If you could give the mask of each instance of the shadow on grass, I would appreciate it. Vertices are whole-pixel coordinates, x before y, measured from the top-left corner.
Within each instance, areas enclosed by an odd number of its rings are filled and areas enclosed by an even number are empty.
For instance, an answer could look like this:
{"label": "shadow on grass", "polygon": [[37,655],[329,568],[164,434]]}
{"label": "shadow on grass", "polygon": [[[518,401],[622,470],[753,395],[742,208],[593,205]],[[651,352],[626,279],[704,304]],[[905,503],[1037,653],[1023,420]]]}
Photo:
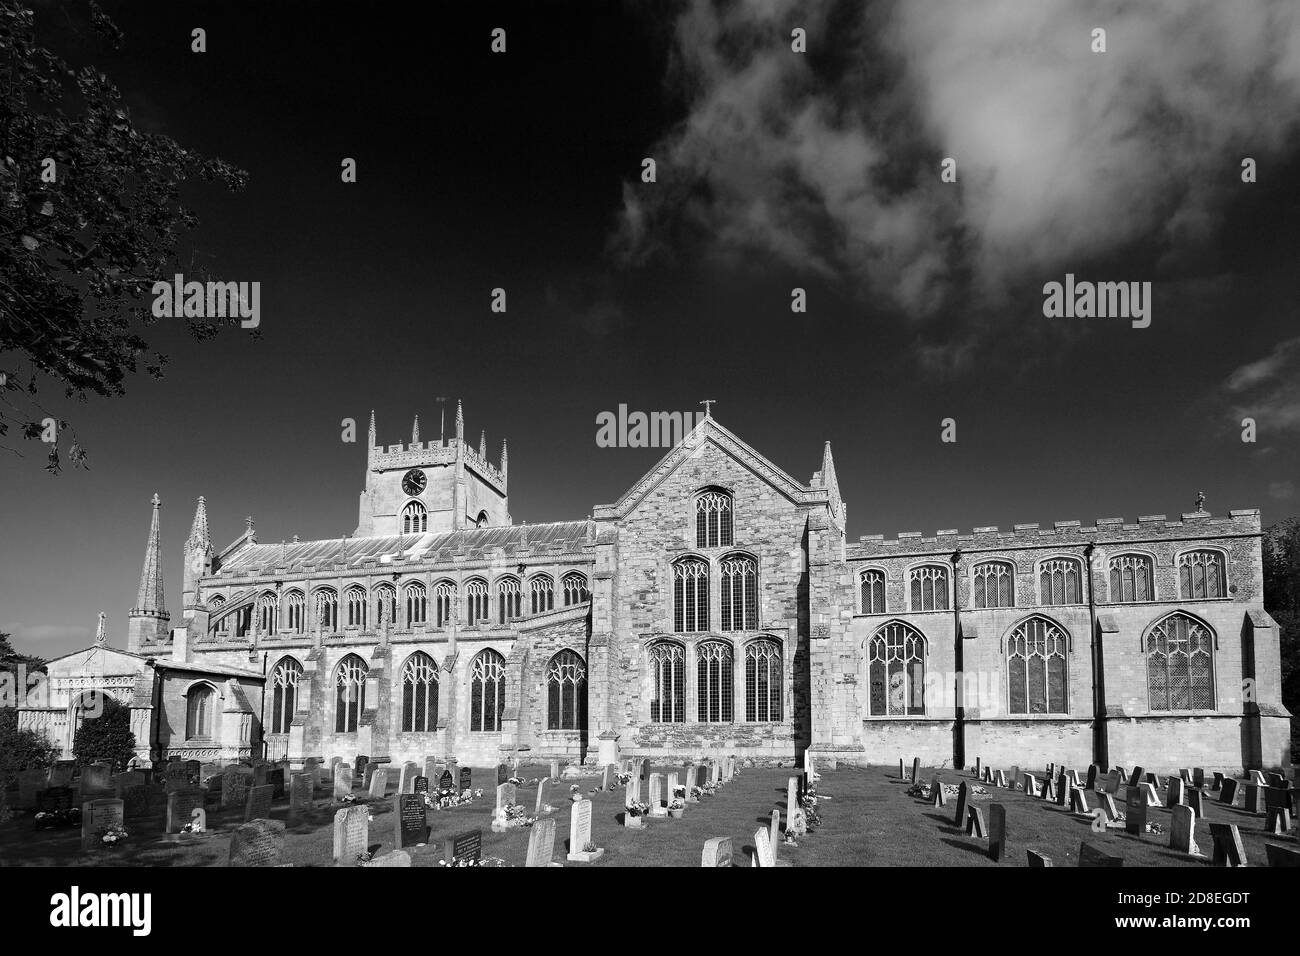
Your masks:
{"label": "shadow on grass", "polygon": [[964,835],[964,830],[955,824],[950,817],[944,816],[938,814],[932,813],[930,814],[925,814],[926,818],[934,821],[940,825],[939,830],[941,832],[953,835]]}
{"label": "shadow on grass", "polygon": [[982,847],[976,844],[960,840],[949,838],[943,838],[941,842],[952,847],[966,851],[987,859],[987,847]]}

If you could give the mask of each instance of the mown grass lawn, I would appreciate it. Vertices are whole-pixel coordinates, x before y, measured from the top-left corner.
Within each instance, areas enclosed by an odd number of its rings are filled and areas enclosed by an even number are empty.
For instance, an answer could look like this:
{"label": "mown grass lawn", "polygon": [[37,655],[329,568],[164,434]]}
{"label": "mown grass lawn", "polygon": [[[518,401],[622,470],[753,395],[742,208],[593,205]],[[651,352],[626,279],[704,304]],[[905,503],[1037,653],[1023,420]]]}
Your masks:
{"label": "mown grass lawn", "polygon": [[[818,787],[823,827],[799,839],[799,847],[778,846],[778,857],[798,866],[1025,866],[1028,848],[1048,855],[1057,866],[1077,866],[1079,845],[1083,840],[1124,858],[1126,866],[1207,866],[1212,847],[1207,822],[1231,822],[1239,825],[1250,865],[1266,866],[1265,841],[1296,846],[1296,836],[1276,837],[1264,833],[1264,816],[1218,805],[1218,794],[1206,792],[1206,820],[1198,820],[1196,835],[1206,859],[1190,858],[1167,848],[1171,811],[1151,807],[1147,818],[1165,831],[1137,837],[1115,830],[1100,835],[1090,832],[1089,821],[1049,802],[981,783],[989,793],[971,798],[989,820],[988,805],[1002,802],[1007,816],[1007,852],[999,864],[987,857],[987,840],[970,837],[954,823],[955,797],[943,809],[906,794],[910,782],[899,780],[896,766],[824,770]],[[699,866],[704,841],[712,837],[732,837],[735,865],[748,866],[757,827],[770,825],[770,811],[780,809],[784,826],[787,769],[747,769],[712,796],[690,805],[682,819],[648,819],[640,831],[622,827],[623,791],[589,794],[600,778],[552,782],[549,795],[557,825],[555,859],[567,866]],[[81,853],[79,830],[37,831],[27,813],[0,827],[0,865],[226,866],[231,831],[243,821],[241,812],[209,812],[210,837],[183,846],[164,841],[162,815],[130,822],[130,839],[119,849]],[[500,834],[490,831],[494,789],[484,786],[484,795],[472,804],[426,815],[432,829],[430,845],[408,849],[414,866],[438,866],[443,838],[465,829],[482,829],[484,855],[503,858],[512,867],[525,864],[529,831],[523,828]],[[288,829],[284,861],[302,865],[331,866],[333,808],[326,808],[328,791],[320,790],[315,819]],[[603,858],[592,864],[568,863],[565,858],[569,829],[571,781],[593,802],[593,842],[606,850]],[[371,803],[370,845],[376,855],[394,849],[392,796]],[[926,784],[936,773],[945,784],[976,783],[971,773],[923,768],[919,779]],[[532,814],[537,788],[521,787],[516,798]],[[520,776],[528,781],[548,772],[545,765],[520,767]],[[287,801],[277,801],[271,818],[287,822]],[[495,781],[493,769],[474,769],[475,781]],[[1089,806],[1100,806],[1098,795],[1089,795]],[[1123,809],[1123,787],[1115,802]],[[681,768],[666,765],[652,769],[667,771]]]}

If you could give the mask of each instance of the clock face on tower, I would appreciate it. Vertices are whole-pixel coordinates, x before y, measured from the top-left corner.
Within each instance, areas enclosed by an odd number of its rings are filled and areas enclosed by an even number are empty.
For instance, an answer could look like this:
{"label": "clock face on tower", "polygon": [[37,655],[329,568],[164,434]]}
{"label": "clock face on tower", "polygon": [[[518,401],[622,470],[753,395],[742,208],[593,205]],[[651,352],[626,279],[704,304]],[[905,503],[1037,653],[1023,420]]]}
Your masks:
{"label": "clock face on tower", "polygon": [[412,469],[406,473],[402,481],[402,487],[405,493],[410,496],[418,496],[426,488],[426,477],[422,471],[418,469]]}

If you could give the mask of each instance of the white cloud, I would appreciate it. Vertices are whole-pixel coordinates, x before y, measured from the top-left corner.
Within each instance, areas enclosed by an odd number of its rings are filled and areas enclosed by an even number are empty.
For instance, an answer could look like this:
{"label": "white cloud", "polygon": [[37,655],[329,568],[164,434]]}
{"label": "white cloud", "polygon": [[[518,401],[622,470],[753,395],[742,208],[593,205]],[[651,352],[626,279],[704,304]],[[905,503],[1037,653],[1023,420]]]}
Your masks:
{"label": "white cloud", "polygon": [[1255,419],[1261,437],[1278,432],[1300,431],[1300,336],[1278,343],[1268,355],[1239,367],[1229,374],[1223,385],[1224,390],[1233,397],[1230,415],[1235,423],[1246,417]]}

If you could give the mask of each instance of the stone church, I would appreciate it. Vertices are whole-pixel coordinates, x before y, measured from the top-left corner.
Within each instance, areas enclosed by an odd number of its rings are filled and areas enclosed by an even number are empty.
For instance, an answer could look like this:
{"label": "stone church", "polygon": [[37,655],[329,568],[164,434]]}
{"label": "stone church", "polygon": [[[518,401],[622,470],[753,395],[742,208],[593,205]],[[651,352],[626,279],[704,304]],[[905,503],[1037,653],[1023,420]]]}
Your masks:
{"label": "stone church", "polygon": [[531,525],[511,521],[506,445],[495,463],[468,442],[459,405],[452,439],[410,442],[379,447],[372,414],[356,531],[327,540],[260,543],[250,518],[242,536],[219,550],[211,542],[203,497],[184,549],[180,620],[164,607],[156,495],[141,582],[122,651],[105,641],[50,663],[49,698],[21,715],[67,750],[92,693],[105,692],[130,705],[141,764],[176,756],[206,760],[388,757],[395,763],[435,756],[484,767],[509,756],[605,763],[622,756],[688,757],[725,754],[791,762],[807,751],[827,760],[878,765],[916,756],[926,765],[1088,763],[1167,769],[1195,765],[1231,771],[1289,765],[1289,715],[1280,702],[1279,629],[1263,608],[1259,511],[1143,517],[1016,525],[846,540],[846,515],[829,443],[807,482],[794,478],[708,415],[615,503],[597,506],[588,519]]}

